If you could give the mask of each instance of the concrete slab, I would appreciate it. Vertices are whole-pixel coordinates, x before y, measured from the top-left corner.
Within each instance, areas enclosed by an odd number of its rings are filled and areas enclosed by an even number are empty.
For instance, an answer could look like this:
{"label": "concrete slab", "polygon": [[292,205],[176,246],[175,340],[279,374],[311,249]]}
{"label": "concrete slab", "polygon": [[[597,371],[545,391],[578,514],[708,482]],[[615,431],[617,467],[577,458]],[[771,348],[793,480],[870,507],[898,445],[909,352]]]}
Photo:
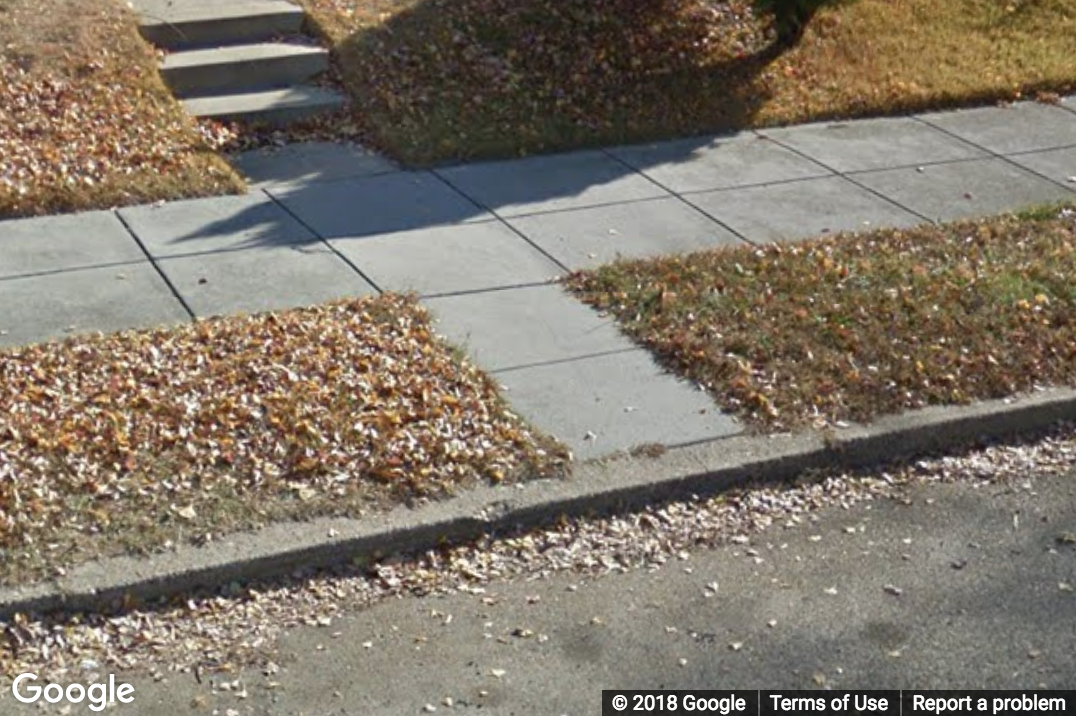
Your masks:
{"label": "concrete slab", "polygon": [[245,195],[208,198],[120,209],[120,214],[153,257],[165,257],[262,246],[303,245],[318,241],[312,233],[263,193],[254,193]]}
{"label": "concrete slab", "polygon": [[509,161],[473,164],[437,170],[439,174],[468,196],[504,217],[630,201],[668,195],[664,191],[642,176],[600,151],[585,151]]}
{"label": "concrete slab", "polygon": [[192,116],[220,121],[239,121],[254,122],[279,127],[326,112],[342,109],[347,103],[347,96],[332,88],[309,84],[286,87],[189,98],[181,100],[181,105]]}
{"label": "concrete slab", "polygon": [[114,213],[101,211],[77,214],[5,221],[0,221],[0,278],[105,265],[144,261],[147,257]]}
{"label": "concrete slab", "polygon": [[329,242],[384,290],[413,291],[423,295],[485,290],[546,282],[564,273],[563,269],[502,223],[491,221],[457,226],[439,227],[367,237],[333,239]]}
{"label": "concrete slab", "polygon": [[96,331],[112,332],[126,329],[173,325],[189,320],[189,316],[153,267],[146,263],[118,267],[94,268],[0,281],[0,346],[10,346],[43,341]]}
{"label": "concrete slab", "polygon": [[140,33],[150,42],[162,48],[202,47],[240,42],[248,42],[295,34],[301,31],[305,14],[302,8],[284,0],[234,0],[224,3],[217,0],[129,0],[129,4],[140,16]]}
{"label": "concrete slab", "polygon": [[1005,154],[1076,145],[1076,116],[1059,107],[1033,102],[1023,102],[1004,107],[990,107],[920,115],[921,119],[995,153]]}
{"label": "concrete slab", "polygon": [[257,187],[279,187],[384,174],[398,169],[392,161],[354,143],[320,142],[303,142],[290,144],[277,148],[256,149],[240,153],[229,158],[232,165],[245,176],[250,184]]}
{"label": "concrete slab", "polygon": [[327,70],[329,66],[329,51],[320,46],[291,41],[255,43],[173,52],[166,55],[159,66],[161,76],[177,98],[245,91],[260,88],[281,87],[304,82]]}
{"label": "concrete slab", "polygon": [[146,15],[148,19],[166,20],[174,22],[192,15],[202,17],[209,13],[221,18],[237,16],[243,16],[255,10],[260,10],[264,7],[271,6],[276,10],[298,7],[287,0],[233,0],[223,4],[218,0],[149,0],[130,0],[129,5],[138,13]]}
{"label": "concrete slab", "polygon": [[267,190],[323,238],[358,236],[412,230],[473,221],[484,221],[492,218],[489,214],[428,172],[402,172],[306,186],[276,187]]}
{"label": "concrete slab", "polygon": [[1057,185],[1014,166],[1000,158],[923,167],[921,172],[913,168],[890,170],[856,175],[857,181],[934,220],[944,221],[995,214],[1019,209],[1031,204],[1056,201],[1076,196]]}
{"label": "concrete slab", "polygon": [[721,412],[706,394],[666,373],[642,349],[497,373],[494,378],[505,387],[505,395],[513,410],[537,427],[562,440],[573,452],[577,459],[589,459],[648,444],[679,445],[731,436],[743,431],[738,423]]}
{"label": "concrete slab", "polygon": [[742,243],[733,233],[678,198],[667,198],[559,212],[555,212],[509,219],[509,223],[563,264],[574,270],[590,268],[621,258],[639,258],[671,253],[686,252]]}
{"label": "concrete slab", "polygon": [[556,284],[427,299],[425,303],[437,317],[436,330],[458,346],[465,349],[482,368],[492,371],[514,368],[632,349],[634,345],[618,331],[611,319],[605,318],[566,294]]}
{"label": "concrete slab", "polygon": [[332,251],[325,247],[282,247],[278,246],[202,255],[161,259],[159,266],[198,317],[248,312],[259,312],[307,306],[331,300],[374,293],[375,289]]}
{"label": "concrete slab", "polygon": [[900,117],[805,125],[792,127],[763,130],[761,134],[810,157],[839,172],[854,172],[934,163],[988,156],[984,152],[929,125],[911,118]]}
{"label": "concrete slab", "polygon": [[1069,95],[1071,96],[1063,97],[1060,101],[1059,106],[1069,111],[1076,113],[1076,95]]}
{"label": "concrete slab", "polygon": [[845,231],[864,230],[884,226],[909,226],[922,223],[922,219],[880,198],[840,177],[829,177],[788,183],[687,195],[685,198],[748,239],[759,243],[810,238]]}
{"label": "concrete slab", "polygon": [[1076,192],[1076,146],[1065,149],[1061,149],[1009,156],[1010,160],[1019,165],[1057,182],[1072,188]]}
{"label": "concrete slab", "polygon": [[829,170],[769,140],[750,133],[717,137],[705,137],[610,149],[610,153],[634,167],[663,186],[677,193],[702,191],[770,183],[830,175]]}

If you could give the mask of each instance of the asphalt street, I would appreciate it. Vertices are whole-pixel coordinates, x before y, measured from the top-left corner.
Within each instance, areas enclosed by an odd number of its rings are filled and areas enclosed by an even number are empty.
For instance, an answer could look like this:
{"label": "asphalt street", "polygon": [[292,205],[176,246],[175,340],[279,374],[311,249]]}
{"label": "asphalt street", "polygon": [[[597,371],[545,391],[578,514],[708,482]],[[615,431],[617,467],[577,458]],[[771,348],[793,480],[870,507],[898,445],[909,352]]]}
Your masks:
{"label": "asphalt street", "polygon": [[642,569],[587,581],[572,573],[491,585],[483,593],[395,599],[335,621],[331,629],[302,627],[288,632],[273,666],[226,677],[174,675],[164,682],[128,676],[138,695],[131,713],[160,716],[188,713],[294,715],[310,716],[471,712],[551,716],[600,713],[601,689],[1026,688],[1075,688],[1076,679],[1076,474],[1065,477],[1029,476],[1013,484],[967,483],[920,485],[905,489],[899,497],[824,509],[813,522],[764,530],[750,543],[686,552],[657,570]]}

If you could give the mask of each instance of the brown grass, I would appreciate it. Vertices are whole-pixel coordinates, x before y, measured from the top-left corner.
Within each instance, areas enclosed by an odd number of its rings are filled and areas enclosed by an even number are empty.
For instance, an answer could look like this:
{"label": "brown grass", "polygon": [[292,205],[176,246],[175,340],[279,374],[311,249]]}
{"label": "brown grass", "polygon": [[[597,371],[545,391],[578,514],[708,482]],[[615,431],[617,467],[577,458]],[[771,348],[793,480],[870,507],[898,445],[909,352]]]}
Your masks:
{"label": "brown grass", "polygon": [[114,0],[1,0],[0,5],[0,217],[23,216],[240,191],[243,182],[213,150],[192,119],[186,116],[159,80],[154,53],[138,36],[135,17]]}
{"label": "brown grass", "polygon": [[772,20],[748,0],[355,0],[301,0],[334,47],[344,80],[357,105],[349,124],[359,124],[375,144],[405,161],[421,163],[460,158],[500,156],[830,118],[874,115],[1017,98],[1076,88],[1076,4],[1068,0],[846,0],[822,6],[797,46],[782,54],[774,51]]}
{"label": "brown grass", "polygon": [[1069,0],[955,0],[947,3],[930,0],[859,0],[821,9],[803,43],[774,63],[777,74],[772,96],[756,117],[759,125],[797,123],[822,118],[881,114],[999,100],[1012,100],[1076,88],[1076,4]]}
{"label": "brown grass", "polygon": [[613,313],[630,335],[656,352],[669,366],[704,385],[722,407],[765,429],[823,426],[928,406],[1008,396],[1040,386],[1076,384],[1076,224],[1076,211],[1052,209],[1021,215],[904,230],[888,230],[759,248],[746,247],[651,260],[618,263],[572,277],[569,282],[586,302]]}
{"label": "brown grass", "polygon": [[563,450],[508,412],[490,379],[433,336],[428,315],[412,298],[385,295],[305,309],[202,322],[177,328],[80,338],[0,352],[0,584],[45,575],[55,568],[126,551],[153,551],[167,543],[194,540],[282,520],[334,514],[360,515],[399,504],[441,497],[470,484],[513,480],[557,470]]}

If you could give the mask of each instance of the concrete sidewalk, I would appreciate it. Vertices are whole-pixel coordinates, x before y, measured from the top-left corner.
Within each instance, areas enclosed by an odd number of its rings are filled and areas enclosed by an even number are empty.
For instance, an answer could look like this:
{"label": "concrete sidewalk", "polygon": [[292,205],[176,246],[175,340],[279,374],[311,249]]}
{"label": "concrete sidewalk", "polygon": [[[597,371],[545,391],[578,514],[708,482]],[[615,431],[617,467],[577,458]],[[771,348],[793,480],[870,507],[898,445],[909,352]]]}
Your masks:
{"label": "concrete sidewalk", "polygon": [[256,154],[239,159],[254,184],[250,194],[57,217],[0,222],[0,347],[82,333],[179,323],[196,317],[294,307],[379,291],[415,290],[438,317],[440,331],[496,376],[517,411],[588,459],[647,443],[675,445],[725,438],[741,432],[735,420],[719,412],[702,392],[667,375],[612,324],[549,283],[568,272],[613,260],[727,245],[795,240],[836,231],[914,224],[997,213],[1039,202],[1076,199],[1076,95],[1055,106],[1032,104],[806,126],[410,172],[354,149],[291,147],[274,156]]}

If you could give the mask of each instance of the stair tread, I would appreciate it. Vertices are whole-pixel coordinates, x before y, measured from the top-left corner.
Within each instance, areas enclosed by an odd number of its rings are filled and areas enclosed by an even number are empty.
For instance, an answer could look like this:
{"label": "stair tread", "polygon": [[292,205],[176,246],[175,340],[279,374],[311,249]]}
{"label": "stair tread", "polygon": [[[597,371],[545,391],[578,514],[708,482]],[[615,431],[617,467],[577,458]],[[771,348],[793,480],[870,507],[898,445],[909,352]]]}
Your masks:
{"label": "stair tread", "polygon": [[303,56],[328,56],[328,50],[318,46],[292,43],[278,43],[254,43],[214,48],[176,51],[167,55],[161,63],[161,70],[165,72],[195,67]]}
{"label": "stair tread", "polygon": [[244,93],[192,98],[182,101],[183,106],[193,115],[203,117],[215,117],[254,114],[276,110],[322,106],[327,107],[343,105],[345,99],[343,95],[333,90],[312,85],[299,85],[287,88]]}
{"label": "stair tread", "polygon": [[302,8],[284,0],[239,0],[235,2],[222,3],[217,0],[188,0],[182,4],[169,0],[134,0],[133,5],[135,10],[141,17],[141,25],[175,25],[190,22],[198,22],[284,14],[288,15],[303,16],[304,12]]}

